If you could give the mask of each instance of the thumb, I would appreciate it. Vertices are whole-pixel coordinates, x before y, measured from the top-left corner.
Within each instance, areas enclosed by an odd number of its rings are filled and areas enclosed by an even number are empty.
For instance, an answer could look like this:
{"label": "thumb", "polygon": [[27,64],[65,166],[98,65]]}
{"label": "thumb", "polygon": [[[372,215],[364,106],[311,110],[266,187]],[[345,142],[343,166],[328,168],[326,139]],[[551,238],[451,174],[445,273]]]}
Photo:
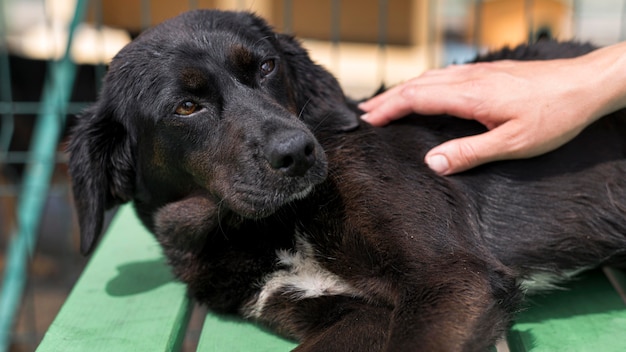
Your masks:
{"label": "thumb", "polygon": [[448,175],[464,171],[485,163],[497,160],[505,159],[509,153],[506,143],[507,139],[503,139],[495,128],[494,130],[477,135],[450,140],[437,146],[428,152],[425,157],[425,162],[432,170],[441,175]]}

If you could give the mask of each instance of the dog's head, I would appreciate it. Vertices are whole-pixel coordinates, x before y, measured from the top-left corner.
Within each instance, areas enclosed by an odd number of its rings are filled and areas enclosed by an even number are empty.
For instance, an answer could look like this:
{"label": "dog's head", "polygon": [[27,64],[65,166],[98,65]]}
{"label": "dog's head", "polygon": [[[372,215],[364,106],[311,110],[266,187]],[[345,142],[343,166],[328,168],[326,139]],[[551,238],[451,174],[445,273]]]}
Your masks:
{"label": "dog's head", "polygon": [[80,119],[69,145],[71,174],[81,230],[81,249],[85,254],[91,250],[101,230],[105,209],[134,199],[140,216],[149,227],[153,226],[153,214],[167,205],[195,194],[200,194],[213,205],[206,210],[222,214],[231,212],[247,218],[263,218],[293,200],[302,197],[327,176],[325,154],[311,131],[321,127],[327,130],[344,131],[358,127],[358,118],[346,106],[345,98],[336,80],[320,67],[312,63],[304,49],[292,37],[274,33],[263,20],[251,14],[202,10],[186,13],[147,31],[121,51],[110,65],[99,100]]}

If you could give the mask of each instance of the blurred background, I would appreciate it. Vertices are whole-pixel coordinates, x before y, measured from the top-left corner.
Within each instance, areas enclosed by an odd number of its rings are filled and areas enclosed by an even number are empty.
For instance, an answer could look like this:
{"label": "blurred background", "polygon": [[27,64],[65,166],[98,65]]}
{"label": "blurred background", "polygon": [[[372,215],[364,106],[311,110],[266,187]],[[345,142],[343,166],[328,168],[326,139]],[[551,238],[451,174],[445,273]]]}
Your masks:
{"label": "blurred background", "polygon": [[[141,0],[0,0],[0,280],[0,351],[34,351],[87,261],[78,252],[78,233],[67,175],[64,140],[76,114],[95,100],[107,64],[116,52],[144,29],[187,10],[197,8],[251,10],[264,17],[279,31],[293,33],[301,39],[313,58],[336,75],[348,95],[354,98],[370,97],[382,84],[389,86],[418,75],[428,69],[471,60],[476,54],[505,46],[512,46],[546,37],[587,42],[602,46],[626,40],[626,0],[487,0],[481,1],[459,0],[191,0],[187,1]],[[189,334],[195,333],[193,322]],[[71,34],[71,47],[67,46]]]}

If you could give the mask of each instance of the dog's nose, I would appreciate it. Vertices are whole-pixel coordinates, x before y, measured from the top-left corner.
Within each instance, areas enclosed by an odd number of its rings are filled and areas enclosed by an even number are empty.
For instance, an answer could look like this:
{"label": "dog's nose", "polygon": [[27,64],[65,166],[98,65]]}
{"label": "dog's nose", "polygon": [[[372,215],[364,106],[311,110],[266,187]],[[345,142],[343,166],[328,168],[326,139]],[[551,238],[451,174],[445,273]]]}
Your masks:
{"label": "dog's nose", "polygon": [[285,174],[285,175],[294,177],[299,176],[303,176],[314,164],[316,160],[315,153],[315,143],[312,137],[298,131],[286,132],[277,134],[267,146],[265,152],[265,156],[272,168]]}

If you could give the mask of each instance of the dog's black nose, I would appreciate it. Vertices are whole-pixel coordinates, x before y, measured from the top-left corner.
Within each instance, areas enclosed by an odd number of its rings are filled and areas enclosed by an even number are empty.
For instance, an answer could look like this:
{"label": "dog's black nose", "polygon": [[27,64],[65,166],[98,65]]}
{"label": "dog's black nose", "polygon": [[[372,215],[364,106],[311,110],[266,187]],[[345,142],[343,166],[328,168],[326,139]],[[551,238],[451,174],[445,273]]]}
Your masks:
{"label": "dog's black nose", "polygon": [[315,153],[315,143],[312,137],[299,131],[286,131],[275,135],[271,141],[267,146],[265,150],[265,156],[272,168],[292,177],[299,176],[303,176],[314,164],[316,160]]}

